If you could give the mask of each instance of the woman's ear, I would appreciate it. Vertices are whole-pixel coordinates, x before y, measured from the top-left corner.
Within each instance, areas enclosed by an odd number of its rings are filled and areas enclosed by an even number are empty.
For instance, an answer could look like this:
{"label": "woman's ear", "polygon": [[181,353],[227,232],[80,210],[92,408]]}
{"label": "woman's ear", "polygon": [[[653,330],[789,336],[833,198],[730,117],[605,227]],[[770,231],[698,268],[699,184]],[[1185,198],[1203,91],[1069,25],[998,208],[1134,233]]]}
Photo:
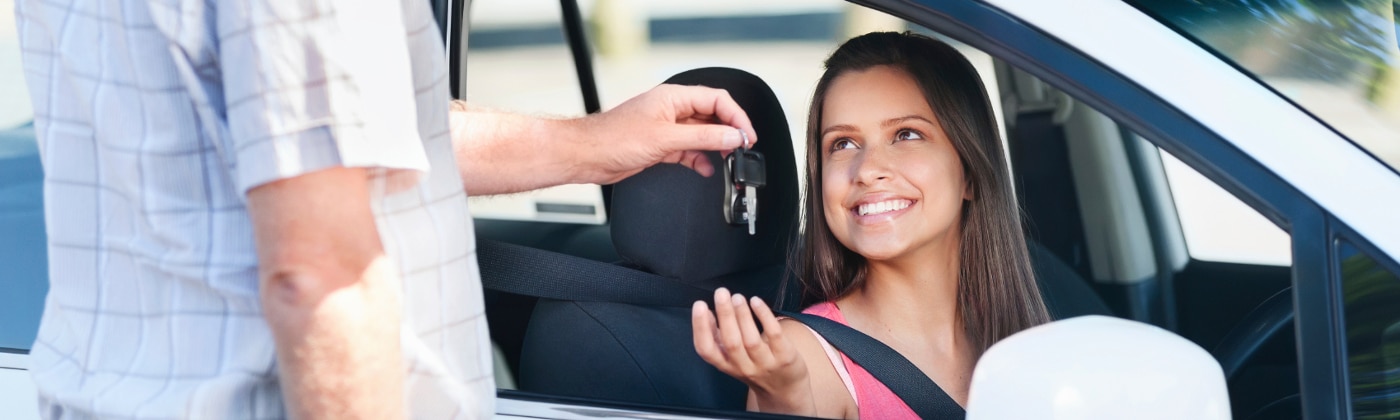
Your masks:
{"label": "woman's ear", "polygon": [[964,192],[962,197],[964,201],[972,201],[975,196],[972,183],[968,182],[966,177],[964,177],[964,183],[965,185]]}

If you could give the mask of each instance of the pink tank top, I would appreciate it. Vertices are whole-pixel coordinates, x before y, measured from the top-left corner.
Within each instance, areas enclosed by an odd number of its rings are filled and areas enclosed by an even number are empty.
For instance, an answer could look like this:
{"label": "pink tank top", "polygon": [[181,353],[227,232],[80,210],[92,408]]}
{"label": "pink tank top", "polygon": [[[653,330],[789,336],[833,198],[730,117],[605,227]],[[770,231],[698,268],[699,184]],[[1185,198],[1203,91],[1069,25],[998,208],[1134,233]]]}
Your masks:
{"label": "pink tank top", "polygon": [[[919,419],[914,411],[901,399],[864,369],[830,346],[823,337],[814,333],[826,352],[830,360],[850,392],[858,407],[858,414],[861,419]],[[802,313],[820,316],[848,326],[846,320],[834,302],[823,302],[805,309]]]}

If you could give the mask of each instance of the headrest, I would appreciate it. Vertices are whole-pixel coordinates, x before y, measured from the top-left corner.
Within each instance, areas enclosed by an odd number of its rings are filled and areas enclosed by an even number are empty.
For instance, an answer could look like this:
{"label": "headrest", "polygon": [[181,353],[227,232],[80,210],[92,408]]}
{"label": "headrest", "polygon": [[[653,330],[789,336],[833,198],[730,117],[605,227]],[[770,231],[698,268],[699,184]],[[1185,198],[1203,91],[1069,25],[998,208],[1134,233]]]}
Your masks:
{"label": "headrest", "polygon": [[753,124],[759,140],[753,148],[764,155],[767,172],[767,185],[758,191],[758,214],[755,235],[749,235],[747,227],[727,224],[723,213],[724,181],[722,156],[718,153],[706,154],[716,170],[711,177],[702,177],[689,168],[673,164],[656,165],[614,185],[611,206],[611,235],[618,253],[627,262],[648,271],[698,286],[712,287],[708,280],[783,263],[789,241],[795,236],[798,217],[798,190],[796,163],[792,140],[782,108],[772,90],[758,77],[740,70],[725,68],[702,68],[681,73],[667,80],[668,84],[701,85],[723,89],[743,108]]}

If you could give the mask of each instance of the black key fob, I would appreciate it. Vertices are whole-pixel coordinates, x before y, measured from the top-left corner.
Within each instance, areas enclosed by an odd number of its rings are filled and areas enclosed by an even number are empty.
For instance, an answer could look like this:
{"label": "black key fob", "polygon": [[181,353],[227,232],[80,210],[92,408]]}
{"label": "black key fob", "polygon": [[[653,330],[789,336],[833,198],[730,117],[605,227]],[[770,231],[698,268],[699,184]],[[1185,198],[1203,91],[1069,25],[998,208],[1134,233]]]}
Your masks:
{"label": "black key fob", "polygon": [[755,225],[757,214],[757,189],[766,185],[766,168],[762,154],[751,150],[740,147],[726,157],[724,171],[725,183],[724,212],[726,222],[736,225],[742,225],[747,224],[751,235],[755,233]]}

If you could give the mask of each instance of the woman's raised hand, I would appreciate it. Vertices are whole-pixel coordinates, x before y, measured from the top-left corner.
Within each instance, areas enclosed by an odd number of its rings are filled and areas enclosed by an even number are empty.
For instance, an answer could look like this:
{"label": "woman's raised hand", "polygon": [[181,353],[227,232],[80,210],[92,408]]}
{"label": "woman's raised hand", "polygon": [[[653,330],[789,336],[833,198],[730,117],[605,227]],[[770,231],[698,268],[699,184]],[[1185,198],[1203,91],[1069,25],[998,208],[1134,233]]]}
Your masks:
{"label": "woman's raised hand", "polygon": [[[747,300],[740,294],[731,294],[723,287],[715,292],[715,311],[711,312],[703,301],[694,302],[692,313],[693,335],[696,350],[700,357],[723,372],[747,384],[755,397],[759,411],[800,415],[815,415],[815,405],[804,360],[788,339],[784,337],[781,325],[767,305],[757,297]],[[763,326],[761,333],[755,319]]]}

